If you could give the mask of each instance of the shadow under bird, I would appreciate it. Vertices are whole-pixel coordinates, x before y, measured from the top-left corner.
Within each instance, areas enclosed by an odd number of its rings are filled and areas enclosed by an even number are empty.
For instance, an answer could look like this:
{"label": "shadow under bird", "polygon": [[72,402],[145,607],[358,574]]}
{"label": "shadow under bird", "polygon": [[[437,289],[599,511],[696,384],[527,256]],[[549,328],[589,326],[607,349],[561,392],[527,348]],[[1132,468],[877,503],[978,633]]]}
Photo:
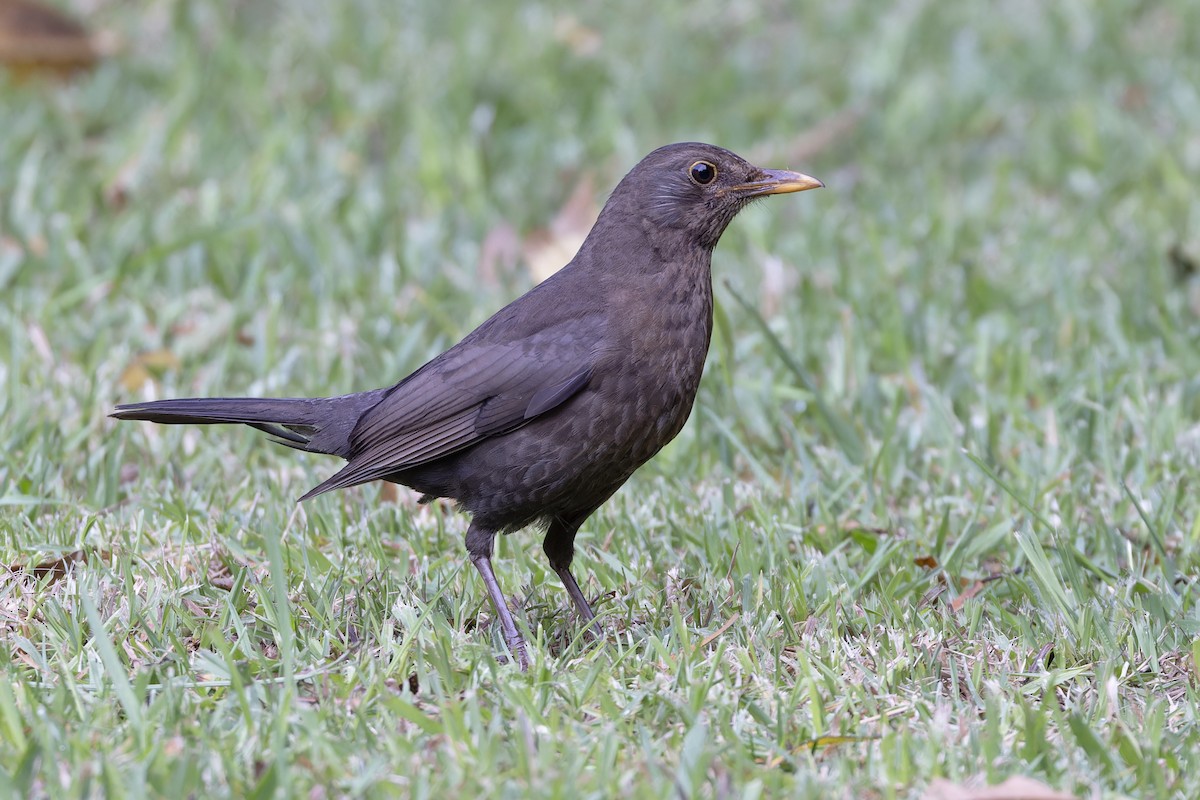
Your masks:
{"label": "shadow under bird", "polygon": [[530,660],[492,568],[494,537],[537,523],[545,530],[543,549],[582,618],[594,626],[594,613],[570,570],[577,530],[634,472],[680,432],[693,406],[711,336],[713,305],[710,265],[713,248],[734,216],[756,198],[822,187],[821,181],[796,172],[758,168],[728,150],[699,142],[667,145],[646,156],[618,184],[578,253],[564,268],[498,312],[455,345],[391,387],[330,398],[213,398],[165,400],[117,406],[112,417],[175,424],[241,423],[271,434],[281,443],[300,450],[340,456],[349,463],[300,499],[378,479],[409,486],[428,499],[452,498],[471,516],[465,546],[485,585],[510,651],[524,670]]}

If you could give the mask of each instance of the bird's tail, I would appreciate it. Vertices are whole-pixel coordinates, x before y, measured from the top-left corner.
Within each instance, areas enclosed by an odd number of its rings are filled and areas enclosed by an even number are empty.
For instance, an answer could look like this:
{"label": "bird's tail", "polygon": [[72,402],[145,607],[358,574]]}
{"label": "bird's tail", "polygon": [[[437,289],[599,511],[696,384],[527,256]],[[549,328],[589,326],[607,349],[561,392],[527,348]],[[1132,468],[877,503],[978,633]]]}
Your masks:
{"label": "bird's tail", "polygon": [[275,436],[277,442],[300,450],[349,457],[350,436],[359,418],[383,398],[384,389],[330,398],[197,398],[163,400],[117,406],[110,416],[118,419],[148,421],[163,424],[203,424],[236,423],[244,424]]}

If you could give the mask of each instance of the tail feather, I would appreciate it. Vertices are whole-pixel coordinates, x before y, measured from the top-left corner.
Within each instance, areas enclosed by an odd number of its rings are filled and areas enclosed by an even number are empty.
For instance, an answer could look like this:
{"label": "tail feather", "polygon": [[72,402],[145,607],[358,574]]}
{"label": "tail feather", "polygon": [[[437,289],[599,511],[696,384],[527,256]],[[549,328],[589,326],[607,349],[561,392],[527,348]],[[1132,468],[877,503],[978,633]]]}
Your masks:
{"label": "tail feather", "polygon": [[238,423],[250,426],[275,437],[279,443],[301,450],[350,457],[350,435],[362,414],[380,401],[386,389],[329,398],[190,398],[155,401],[117,406],[110,416],[118,419],[148,421],[163,424],[205,424]]}

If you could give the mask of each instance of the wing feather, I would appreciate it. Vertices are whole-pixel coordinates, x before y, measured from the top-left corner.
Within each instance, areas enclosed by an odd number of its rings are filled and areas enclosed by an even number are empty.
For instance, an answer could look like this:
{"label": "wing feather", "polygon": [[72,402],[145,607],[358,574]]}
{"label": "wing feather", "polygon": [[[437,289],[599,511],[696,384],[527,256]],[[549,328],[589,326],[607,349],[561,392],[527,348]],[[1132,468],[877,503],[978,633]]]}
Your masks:
{"label": "wing feather", "polygon": [[302,501],[328,491],[343,488],[383,477],[409,466],[414,466],[449,454],[474,442],[470,434],[473,429],[477,408],[468,408],[419,431],[415,436],[385,440],[355,456],[338,472],[303,496]]}
{"label": "wing feather", "polygon": [[547,332],[512,344],[461,343],[399,383],[359,420],[350,437],[350,455],[344,468],[303,496],[302,500],[333,490],[377,479],[444,457],[492,436],[510,432],[559,406],[584,389],[592,376],[591,354],[579,340]]}

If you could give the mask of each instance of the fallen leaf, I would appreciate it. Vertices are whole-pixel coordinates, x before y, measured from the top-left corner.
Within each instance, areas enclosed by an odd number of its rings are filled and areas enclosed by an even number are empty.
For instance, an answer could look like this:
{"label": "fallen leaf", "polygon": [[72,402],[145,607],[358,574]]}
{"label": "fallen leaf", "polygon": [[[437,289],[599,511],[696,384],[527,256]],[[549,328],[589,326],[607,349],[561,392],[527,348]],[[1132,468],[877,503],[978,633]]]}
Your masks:
{"label": "fallen leaf", "polygon": [[119,473],[119,485],[126,485],[137,480],[140,474],[140,470],[136,464],[128,463],[123,463],[120,468]]}
{"label": "fallen leaf", "polygon": [[1043,645],[1035,656],[1033,666],[1038,669],[1047,670],[1052,666],[1054,659],[1054,642],[1053,640]]}
{"label": "fallen leaf", "polygon": [[988,584],[1004,577],[1002,574],[996,574],[975,581],[967,588],[951,601],[951,609],[956,613],[961,610],[965,603],[977,596]]}
{"label": "fallen leaf", "polygon": [[14,653],[15,660],[19,661],[29,668],[40,673],[42,669],[39,663],[33,659],[26,653],[18,647]]}
{"label": "fallen leaf", "polygon": [[234,579],[226,563],[217,557],[213,557],[210,561],[208,566],[207,579],[208,584],[220,589],[227,591],[231,591],[234,584]]}
{"label": "fallen leaf", "polygon": [[120,377],[120,383],[125,390],[132,394],[139,392],[153,377],[160,375],[169,370],[175,370],[181,366],[178,357],[171,351],[164,348],[138,354],[124,369]]}
{"label": "fallen leaf", "polygon": [[922,800],[1080,800],[1075,795],[1059,792],[1040,782],[1024,776],[1012,776],[1000,784],[989,786],[970,786],[957,784],[944,779],[935,779],[922,796]]}
{"label": "fallen leaf", "polygon": [[1167,255],[1172,268],[1172,275],[1177,282],[1183,282],[1200,272],[1200,259],[1188,252],[1181,243],[1176,242],[1169,249]]}
{"label": "fallen leaf", "polygon": [[44,73],[64,77],[78,71],[92,69],[111,46],[103,41],[103,37],[93,37],[83,24],[52,6],[28,0],[0,0],[0,62],[11,68],[18,76],[26,77],[36,73]]}
{"label": "fallen leaf", "polygon": [[119,211],[125,208],[139,178],[143,163],[143,151],[138,150],[123,162],[117,170],[115,176],[102,188],[102,195],[107,206],[111,209]]}
{"label": "fallen leaf", "polygon": [[943,578],[944,576],[939,573],[937,577],[940,579],[926,591],[918,603],[918,608],[925,608],[930,606],[939,597],[947,591],[947,586]]}
{"label": "fallen leaf", "polygon": [[[86,550],[76,550],[63,555],[57,558],[49,560],[30,566],[19,564],[11,564],[8,569],[14,573],[23,573],[39,579],[49,576],[52,582],[58,581],[66,575],[71,565],[85,561],[88,554]],[[109,551],[99,551],[98,554],[102,560],[107,560],[110,556]]]}
{"label": "fallen leaf", "polygon": [[956,613],[960,611],[967,602],[977,596],[986,586],[985,582],[981,580],[977,580],[957,596],[951,602],[951,609]]}
{"label": "fallen leaf", "polygon": [[729,629],[740,617],[740,612],[736,612],[716,631],[703,640],[701,647],[706,647]]}
{"label": "fallen leaf", "polygon": [[1139,83],[1133,83],[1126,86],[1122,93],[1119,101],[1119,105],[1122,110],[1128,112],[1134,112],[1144,110],[1148,104],[1149,94],[1146,85]]}
{"label": "fallen leaf", "polygon": [[380,481],[379,502],[385,504],[397,504],[400,498],[399,490],[397,484],[386,481]]}
{"label": "fallen leaf", "polygon": [[569,47],[574,55],[581,57],[592,56],[598,52],[603,42],[601,34],[595,29],[584,25],[575,17],[571,15],[566,15],[556,19],[554,25],[554,36],[555,40]]}
{"label": "fallen leaf", "polygon": [[484,285],[493,288],[499,285],[499,274],[511,272],[519,260],[521,253],[521,242],[517,231],[508,223],[499,223],[488,231],[481,245],[477,274]]}
{"label": "fallen leaf", "polygon": [[574,257],[586,238],[599,214],[594,198],[593,180],[590,174],[585,174],[576,185],[568,199],[546,228],[532,233],[526,238],[523,249],[526,262],[534,279],[539,282],[544,280],[564,266]]}
{"label": "fallen leaf", "polygon": [[921,556],[914,559],[914,564],[927,569],[936,569],[939,565],[937,560],[934,556]]}

